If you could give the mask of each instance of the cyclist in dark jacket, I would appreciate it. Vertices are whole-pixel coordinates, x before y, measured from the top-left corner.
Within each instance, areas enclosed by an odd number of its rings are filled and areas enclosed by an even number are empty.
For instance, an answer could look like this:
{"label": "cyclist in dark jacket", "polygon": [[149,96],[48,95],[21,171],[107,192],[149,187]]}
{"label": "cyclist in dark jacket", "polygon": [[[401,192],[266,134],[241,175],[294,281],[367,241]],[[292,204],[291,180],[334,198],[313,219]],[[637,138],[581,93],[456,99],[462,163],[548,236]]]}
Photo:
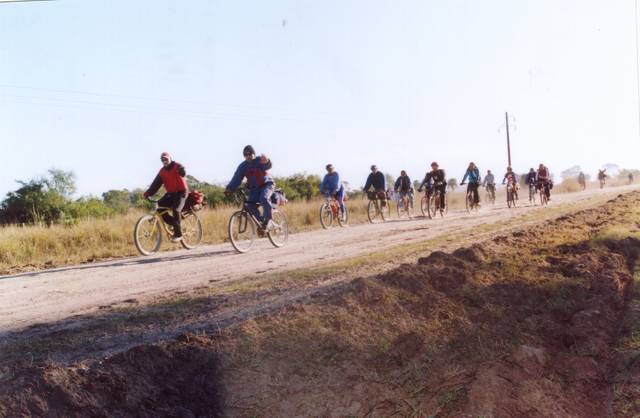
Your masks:
{"label": "cyclist in dark jacket", "polygon": [[481,180],[480,172],[477,166],[471,161],[460,185],[464,185],[468,177],[469,181],[467,189],[467,194],[471,192],[473,195],[474,202],[477,206],[480,201],[478,190]]}
{"label": "cyclist in dark jacket", "polygon": [[172,242],[178,242],[182,240],[181,219],[180,213],[184,207],[187,198],[188,188],[185,178],[186,172],[184,167],[173,160],[168,152],[162,152],[161,157],[162,167],[149,188],[143,195],[146,198],[155,195],[162,185],[167,193],[158,201],[158,207],[165,208],[169,208],[173,210],[173,217],[166,213],[163,217],[166,223],[172,226],[174,231],[174,235],[171,239]]}
{"label": "cyclist in dark jacket", "polygon": [[418,190],[421,192],[426,185],[427,197],[430,197],[434,190],[438,190],[440,192],[440,196],[441,200],[440,205],[441,211],[445,208],[446,202],[446,185],[447,187],[445,171],[439,168],[438,163],[434,161],[431,165],[432,170],[426,174]]}
{"label": "cyclist in dark jacket", "polygon": [[[274,182],[268,174],[268,170],[272,168],[272,162],[264,155],[257,157],[254,149],[251,145],[247,145],[243,150],[243,155],[245,159],[237,168],[233,177],[225,189],[226,194],[234,192],[241,184],[243,179],[247,178],[247,186],[249,190],[249,194],[247,202],[252,204],[248,205],[248,208],[257,220],[261,222],[264,229],[268,229],[272,227],[272,208],[270,199],[274,191]],[[263,209],[263,214],[261,215],[256,203],[259,203]]]}
{"label": "cyclist in dark jacket", "polygon": [[535,168],[530,168],[530,172],[526,175],[525,181],[527,185],[531,186],[532,185],[536,185],[537,183],[537,172],[533,169]]}
{"label": "cyclist in dark jacket", "polygon": [[371,172],[368,177],[363,189],[364,193],[367,193],[371,187],[372,187],[381,200],[382,207],[386,205],[386,180],[384,174],[378,170],[376,165],[371,165]]}
{"label": "cyclist in dark jacket", "polygon": [[410,194],[412,189],[411,179],[407,174],[405,170],[402,170],[400,177],[398,177],[394,185],[394,191],[398,193],[403,197]]}

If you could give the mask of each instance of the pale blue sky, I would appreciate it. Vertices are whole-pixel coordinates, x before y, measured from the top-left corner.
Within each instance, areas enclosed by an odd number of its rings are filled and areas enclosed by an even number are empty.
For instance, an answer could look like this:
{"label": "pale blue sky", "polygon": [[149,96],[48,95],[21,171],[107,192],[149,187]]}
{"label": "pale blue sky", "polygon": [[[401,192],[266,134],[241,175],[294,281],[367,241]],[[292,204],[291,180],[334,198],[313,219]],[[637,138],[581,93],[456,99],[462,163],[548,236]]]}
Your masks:
{"label": "pale blue sky", "polygon": [[592,172],[603,163],[617,163],[625,167],[640,167],[633,0],[371,1],[125,1],[59,0],[54,2],[0,3],[0,145],[4,155],[0,181],[0,196],[17,187],[13,180],[33,178],[53,166],[76,172],[80,194],[97,194],[112,188],[146,187],[160,167],[159,154],[167,149],[201,180],[226,182],[241,159],[242,146],[251,143],[274,160],[274,176],[302,172],[323,174],[325,164],[331,161],[353,186],[362,186],[371,163],[395,175],[405,168],[413,178],[420,178],[431,160],[438,160],[451,176],[461,177],[469,160],[502,174],[506,165],[504,111],[514,115],[516,130],[512,131],[514,167],[518,172],[544,161],[555,173],[577,163]]}

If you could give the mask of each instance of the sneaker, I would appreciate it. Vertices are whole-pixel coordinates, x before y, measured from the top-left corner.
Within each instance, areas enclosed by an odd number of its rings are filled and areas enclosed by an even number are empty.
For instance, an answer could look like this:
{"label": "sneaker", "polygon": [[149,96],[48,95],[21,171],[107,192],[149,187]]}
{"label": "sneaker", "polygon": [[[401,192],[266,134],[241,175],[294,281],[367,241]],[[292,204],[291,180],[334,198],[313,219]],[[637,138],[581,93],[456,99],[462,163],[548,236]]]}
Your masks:
{"label": "sneaker", "polygon": [[174,236],[173,237],[172,236],[170,240],[172,243],[176,243],[179,242],[183,240],[183,237],[181,236]]}
{"label": "sneaker", "polygon": [[271,231],[277,228],[277,224],[272,220],[269,220],[266,224],[264,228],[267,231]]}

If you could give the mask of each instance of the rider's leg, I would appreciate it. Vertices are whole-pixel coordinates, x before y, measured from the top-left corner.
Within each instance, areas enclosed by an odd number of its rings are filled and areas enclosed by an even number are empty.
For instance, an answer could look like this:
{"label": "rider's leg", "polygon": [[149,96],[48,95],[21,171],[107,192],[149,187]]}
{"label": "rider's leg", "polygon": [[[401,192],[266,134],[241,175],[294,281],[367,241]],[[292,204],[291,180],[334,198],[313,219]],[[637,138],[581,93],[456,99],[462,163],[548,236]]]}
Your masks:
{"label": "rider's leg", "polygon": [[272,219],[272,208],[271,204],[270,199],[273,193],[274,188],[272,184],[268,184],[263,187],[260,191],[259,197],[261,206],[263,207],[263,224],[265,224]]}
{"label": "rider's leg", "polygon": [[475,204],[479,204],[480,200],[479,193],[478,191],[479,185],[478,183],[474,183],[473,186],[473,194],[474,202]]}
{"label": "rider's leg", "polygon": [[440,186],[440,200],[441,198],[440,206],[440,210],[444,210],[445,209],[446,201],[446,185],[444,186]]}
{"label": "rider's leg", "polygon": [[175,202],[173,207],[174,225],[174,237],[178,238],[182,236],[181,223],[181,213],[184,206],[186,202],[187,196],[186,192],[182,193],[177,193],[176,195]]}
{"label": "rider's leg", "polygon": [[336,199],[338,202],[341,214],[343,214],[345,213],[344,194],[344,190],[339,190],[336,194]]}
{"label": "rider's leg", "polygon": [[261,223],[263,223],[263,218],[257,206],[260,201],[260,189],[251,189],[247,201],[247,208],[250,213]]}
{"label": "rider's leg", "polygon": [[545,194],[548,200],[549,198],[550,200],[550,186],[548,182],[546,182],[544,187],[545,189]]}
{"label": "rider's leg", "polygon": [[[158,202],[157,204],[159,208],[158,212],[165,209],[159,209],[161,208],[172,208],[174,204],[173,196],[169,194],[165,194]],[[174,217],[169,213],[164,213],[162,216],[165,223],[174,227]]]}

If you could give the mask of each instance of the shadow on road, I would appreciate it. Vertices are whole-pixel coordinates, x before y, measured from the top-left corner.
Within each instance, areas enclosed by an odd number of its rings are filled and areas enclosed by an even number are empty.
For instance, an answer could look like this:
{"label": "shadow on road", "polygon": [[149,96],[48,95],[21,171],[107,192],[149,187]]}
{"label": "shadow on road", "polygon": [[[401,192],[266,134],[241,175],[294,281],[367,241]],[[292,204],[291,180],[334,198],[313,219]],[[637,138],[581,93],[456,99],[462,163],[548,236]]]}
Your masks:
{"label": "shadow on road", "polygon": [[165,262],[197,259],[236,253],[235,250],[221,250],[209,251],[198,253],[188,253],[177,255],[172,252],[165,252],[160,255],[144,258],[136,257],[138,258],[121,259],[120,261],[114,262],[89,263],[84,265],[49,269],[4,276],[0,276],[0,281],[15,278],[28,278],[37,277],[43,274],[48,274],[52,273],[78,271],[93,269],[97,270],[102,269],[140,265],[153,264]]}

